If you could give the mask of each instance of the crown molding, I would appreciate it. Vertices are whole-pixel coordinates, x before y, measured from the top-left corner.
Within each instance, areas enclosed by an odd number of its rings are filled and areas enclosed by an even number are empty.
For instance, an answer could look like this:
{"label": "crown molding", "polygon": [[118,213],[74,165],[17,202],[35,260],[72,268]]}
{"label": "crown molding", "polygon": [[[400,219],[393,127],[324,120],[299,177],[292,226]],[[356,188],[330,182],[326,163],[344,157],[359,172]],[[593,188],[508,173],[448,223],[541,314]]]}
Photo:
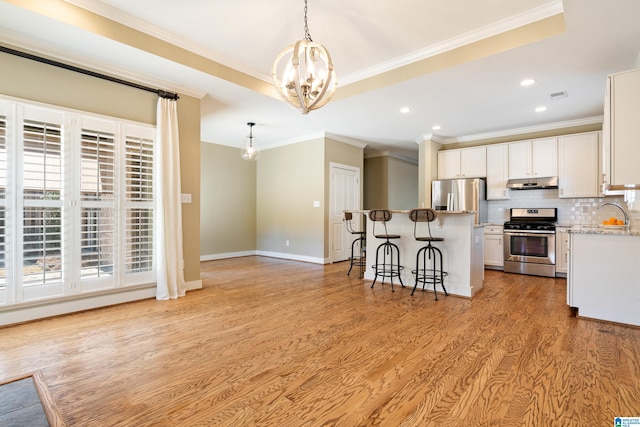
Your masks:
{"label": "crown molding", "polygon": [[363,149],[369,145],[368,142],[353,138],[328,132],[325,132],[325,137],[354,146],[358,148],[362,148]]}
{"label": "crown molding", "polygon": [[556,130],[565,128],[583,126],[595,124],[603,122],[605,116],[597,116],[586,118],[573,120],[526,127],[509,129],[500,131],[477,134],[469,135],[458,137],[447,137],[434,135],[428,138],[429,135],[423,135],[424,140],[430,139],[444,145],[449,144],[475,141],[495,138],[516,136],[524,134],[547,131]]}

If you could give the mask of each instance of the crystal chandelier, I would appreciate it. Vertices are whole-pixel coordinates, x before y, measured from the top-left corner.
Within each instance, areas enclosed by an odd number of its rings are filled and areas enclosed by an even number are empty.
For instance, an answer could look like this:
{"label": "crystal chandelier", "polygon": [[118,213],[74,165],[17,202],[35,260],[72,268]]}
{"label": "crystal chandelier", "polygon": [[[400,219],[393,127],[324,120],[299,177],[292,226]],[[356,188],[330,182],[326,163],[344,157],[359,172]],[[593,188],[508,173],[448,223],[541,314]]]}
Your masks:
{"label": "crystal chandelier", "polygon": [[246,145],[242,148],[241,153],[241,157],[245,160],[257,160],[260,154],[259,150],[256,149],[253,145],[253,138],[252,129],[255,124],[254,122],[248,122],[247,124],[249,127],[249,134],[246,139]]}
{"label": "crystal chandelier", "polygon": [[310,111],[324,106],[333,96],[337,87],[337,77],[328,51],[320,44],[313,41],[309,33],[307,21],[307,0],[305,0],[304,13],[304,25],[305,37],[281,51],[274,63],[272,70],[272,76],[275,87],[282,98],[293,107],[306,114]]}

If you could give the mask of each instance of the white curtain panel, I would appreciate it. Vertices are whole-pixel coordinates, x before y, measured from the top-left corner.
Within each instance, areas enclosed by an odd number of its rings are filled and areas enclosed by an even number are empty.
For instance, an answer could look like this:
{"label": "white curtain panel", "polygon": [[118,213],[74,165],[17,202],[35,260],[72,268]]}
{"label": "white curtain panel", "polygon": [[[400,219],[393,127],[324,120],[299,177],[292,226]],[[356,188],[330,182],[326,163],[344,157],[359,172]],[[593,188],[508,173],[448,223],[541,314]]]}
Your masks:
{"label": "white curtain panel", "polygon": [[186,286],[184,278],[184,272],[182,226],[181,188],[180,159],[177,108],[177,101],[159,97],[157,107],[157,133],[158,159],[156,171],[159,175],[158,203],[159,207],[156,247],[158,272],[156,298],[160,300],[174,299],[186,295]]}

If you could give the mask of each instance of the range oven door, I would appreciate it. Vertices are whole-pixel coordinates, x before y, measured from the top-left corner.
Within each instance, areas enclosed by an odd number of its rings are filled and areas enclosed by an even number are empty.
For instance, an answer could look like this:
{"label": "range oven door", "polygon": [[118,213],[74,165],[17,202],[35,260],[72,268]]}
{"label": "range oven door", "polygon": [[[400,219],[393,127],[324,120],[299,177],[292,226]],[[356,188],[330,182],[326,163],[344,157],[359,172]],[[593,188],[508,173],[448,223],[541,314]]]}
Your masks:
{"label": "range oven door", "polygon": [[551,264],[555,265],[555,233],[544,232],[542,233],[529,231],[525,232],[517,232],[504,230],[504,247],[505,261],[523,262],[547,264]]}
{"label": "range oven door", "polygon": [[555,277],[555,233],[546,231],[528,231],[524,232],[518,231],[504,230],[504,271],[507,272]]}

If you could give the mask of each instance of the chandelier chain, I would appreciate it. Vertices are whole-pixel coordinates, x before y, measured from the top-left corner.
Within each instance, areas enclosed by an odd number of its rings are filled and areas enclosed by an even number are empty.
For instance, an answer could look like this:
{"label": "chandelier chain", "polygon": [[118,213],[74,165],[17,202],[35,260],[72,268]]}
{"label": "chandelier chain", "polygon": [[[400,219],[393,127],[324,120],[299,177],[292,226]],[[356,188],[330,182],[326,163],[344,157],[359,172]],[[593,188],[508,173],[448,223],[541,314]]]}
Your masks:
{"label": "chandelier chain", "polygon": [[305,36],[305,40],[309,41],[313,41],[310,35],[308,27],[307,18],[307,10],[308,12],[307,0],[305,0],[304,13],[304,26]]}

